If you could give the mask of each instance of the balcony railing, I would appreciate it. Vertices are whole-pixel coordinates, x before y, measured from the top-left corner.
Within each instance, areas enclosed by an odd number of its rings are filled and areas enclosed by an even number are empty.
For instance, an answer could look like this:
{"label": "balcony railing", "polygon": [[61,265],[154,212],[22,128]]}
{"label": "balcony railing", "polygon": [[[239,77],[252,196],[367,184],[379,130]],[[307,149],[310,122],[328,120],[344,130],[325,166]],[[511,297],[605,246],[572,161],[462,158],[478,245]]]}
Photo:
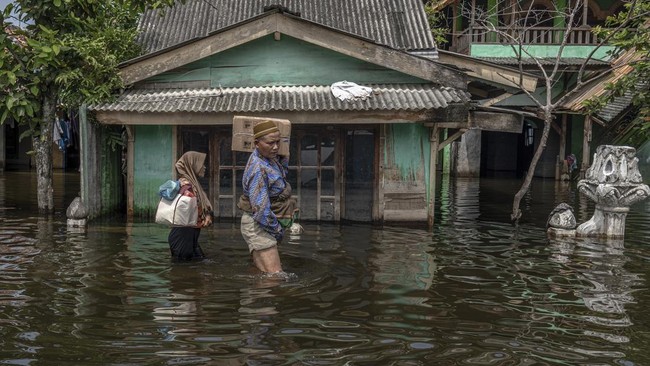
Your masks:
{"label": "balcony railing", "polygon": [[[560,45],[566,32],[566,28],[542,27],[526,28],[504,27],[497,27],[496,31],[478,27],[473,27],[465,30],[461,33],[454,36],[450,49],[455,52],[468,54],[470,44],[510,44],[537,45]],[[570,31],[567,43],[573,45],[594,45],[598,43],[597,37],[591,32],[591,28],[586,27],[584,28],[575,28]]]}

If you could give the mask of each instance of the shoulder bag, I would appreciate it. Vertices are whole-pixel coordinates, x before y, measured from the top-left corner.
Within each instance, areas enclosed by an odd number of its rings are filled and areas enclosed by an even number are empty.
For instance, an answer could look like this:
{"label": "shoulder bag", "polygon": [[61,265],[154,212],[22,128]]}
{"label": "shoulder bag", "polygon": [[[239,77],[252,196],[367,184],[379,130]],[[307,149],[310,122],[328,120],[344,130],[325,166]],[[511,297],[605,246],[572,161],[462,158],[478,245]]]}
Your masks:
{"label": "shoulder bag", "polygon": [[157,208],[155,220],[156,223],[169,226],[196,226],[198,218],[198,209],[196,197],[185,196],[179,193],[171,201],[164,198],[161,198]]}

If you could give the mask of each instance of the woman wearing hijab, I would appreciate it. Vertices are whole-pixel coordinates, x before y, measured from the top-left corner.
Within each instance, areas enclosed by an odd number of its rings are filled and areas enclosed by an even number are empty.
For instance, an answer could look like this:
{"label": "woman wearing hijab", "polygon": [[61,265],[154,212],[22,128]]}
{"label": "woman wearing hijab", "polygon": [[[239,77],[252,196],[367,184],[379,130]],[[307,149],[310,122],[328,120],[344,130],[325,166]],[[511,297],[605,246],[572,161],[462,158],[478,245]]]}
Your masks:
{"label": "woman wearing hijab", "polygon": [[175,165],[178,174],[180,185],[180,194],[191,197],[197,197],[198,215],[197,225],[193,227],[172,227],[170,232],[168,238],[172,259],[183,261],[204,258],[204,254],[198,242],[201,228],[212,224],[212,206],[208,197],[198,181],[197,177],[203,177],[206,171],[205,160],[206,154],[193,151],[189,151],[182,155]]}

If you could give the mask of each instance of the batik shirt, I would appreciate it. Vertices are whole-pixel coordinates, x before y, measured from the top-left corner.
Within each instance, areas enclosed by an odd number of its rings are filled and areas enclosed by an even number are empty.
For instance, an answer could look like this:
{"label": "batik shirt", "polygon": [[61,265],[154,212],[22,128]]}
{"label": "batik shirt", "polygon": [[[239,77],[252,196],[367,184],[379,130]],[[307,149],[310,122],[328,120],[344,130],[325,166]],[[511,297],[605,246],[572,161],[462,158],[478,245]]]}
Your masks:
{"label": "batik shirt", "polygon": [[251,153],[243,174],[243,194],[248,197],[253,211],[252,215],[255,221],[266,231],[278,240],[281,240],[283,236],[283,230],[276,216],[271,209],[271,197],[277,197],[282,193],[286,186],[285,178],[288,171],[288,158],[284,157],[277,159],[267,159],[260,155],[256,149]]}

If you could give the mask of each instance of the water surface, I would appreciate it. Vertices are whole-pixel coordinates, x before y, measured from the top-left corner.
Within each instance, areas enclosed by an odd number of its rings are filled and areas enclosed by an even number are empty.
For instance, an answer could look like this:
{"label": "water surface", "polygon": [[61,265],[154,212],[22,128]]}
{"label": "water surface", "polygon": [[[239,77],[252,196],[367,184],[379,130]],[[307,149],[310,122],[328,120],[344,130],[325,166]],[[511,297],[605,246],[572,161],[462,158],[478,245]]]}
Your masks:
{"label": "water surface", "polygon": [[288,238],[280,248],[285,269],[298,275],[290,282],[261,278],[253,270],[237,224],[223,221],[202,232],[201,241],[209,259],[198,263],[176,264],[170,263],[166,228],[147,222],[126,223],[120,217],[94,221],[84,230],[66,228],[65,209],[79,190],[77,173],[56,173],[55,202],[60,209],[51,217],[37,216],[35,175],[22,172],[0,172],[0,364],[27,365],[650,365],[650,317],[646,316],[650,301],[648,285],[650,250],[646,239],[650,233],[650,206],[646,203],[636,205],[628,216],[626,239],[615,241],[588,239],[548,240],[544,229],[548,214],[559,201],[573,204],[579,223],[588,220],[594,207],[576,193],[575,186],[539,179],[522,202],[524,216],[518,229],[509,223],[511,201],[520,181],[500,179],[442,181],[433,233],[422,227],[303,223],[306,233]]}

